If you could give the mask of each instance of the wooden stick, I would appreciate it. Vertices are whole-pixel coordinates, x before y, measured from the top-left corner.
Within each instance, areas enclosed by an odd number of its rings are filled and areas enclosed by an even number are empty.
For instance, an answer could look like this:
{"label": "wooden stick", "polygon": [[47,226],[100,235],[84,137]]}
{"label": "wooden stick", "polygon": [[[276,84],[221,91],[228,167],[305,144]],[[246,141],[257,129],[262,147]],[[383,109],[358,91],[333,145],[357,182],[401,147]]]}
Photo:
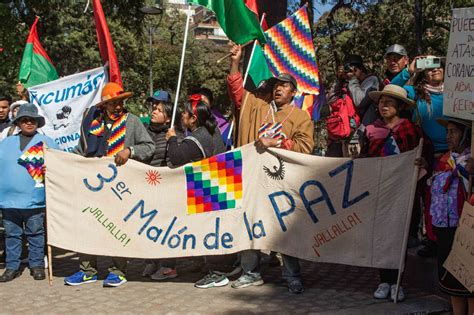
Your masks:
{"label": "wooden stick", "polygon": [[[232,53],[229,53],[227,54],[221,58],[217,60],[217,62],[218,64],[222,62],[224,60],[232,55]],[[255,41],[253,40],[250,41],[242,45],[241,44],[241,48],[243,48],[249,45]]]}
{"label": "wooden stick", "polygon": [[[471,158],[474,157],[474,121],[472,121],[471,130]],[[473,176],[469,175],[469,181],[468,194],[469,198],[468,201],[470,200],[472,193]]]}
{"label": "wooden stick", "polygon": [[52,248],[49,244],[47,247],[48,266],[48,271],[49,285],[52,286],[53,284],[53,276],[52,259]]}
{"label": "wooden stick", "polygon": [[[413,207],[417,184],[419,172],[419,168],[417,167],[413,175],[412,179],[412,183],[415,183],[410,196],[409,209],[407,213],[404,232],[404,236],[401,249],[401,255],[399,264],[395,296],[394,304],[396,304],[398,300],[398,296],[401,280],[401,276],[403,272],[405,265],[405,260],[407,248],[408,237],[411,218]],[[418,148],[417,149],[416,158],[420,158],[422,153],[423,139],[420,139]]]}

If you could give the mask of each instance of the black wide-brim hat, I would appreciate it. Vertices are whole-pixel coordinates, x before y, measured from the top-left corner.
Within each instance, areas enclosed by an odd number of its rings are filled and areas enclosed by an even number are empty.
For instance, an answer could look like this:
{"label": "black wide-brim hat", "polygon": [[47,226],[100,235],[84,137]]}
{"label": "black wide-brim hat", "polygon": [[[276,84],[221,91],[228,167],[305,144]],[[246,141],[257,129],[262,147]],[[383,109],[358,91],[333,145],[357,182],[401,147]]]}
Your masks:
{"label": "black wide-brim hat", "polygon": [[449,122],[456,124],[461,125],[467,128],[471,129],[472,125],[472,122],[467,120],[457,118],[449,117],[443,117],[441,118],[436,118],[437,123],[441,125],[446,128]]}
{"label": "black wide-brim hat", "polygon": [[31,103],[21,104],[20,106],[16,116],[12,123],[16,125],[18,125],[19,121],[23,118],[25,117],[32,118],[36,120],[38,124],[38,128],[40,128],[44,126],[45,125],[45,121],[44,117],[38,114],[38,110],[36,106]]}

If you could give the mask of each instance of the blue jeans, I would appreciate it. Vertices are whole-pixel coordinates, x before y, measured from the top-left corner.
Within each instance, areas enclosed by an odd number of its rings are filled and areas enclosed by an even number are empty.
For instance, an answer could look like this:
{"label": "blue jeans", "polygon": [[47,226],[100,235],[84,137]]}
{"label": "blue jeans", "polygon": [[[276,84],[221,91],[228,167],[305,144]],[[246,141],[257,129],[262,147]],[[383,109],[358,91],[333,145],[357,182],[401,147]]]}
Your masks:
{"label": "blue jeans", "polygon": [[[260,252],[257,250],[246,250],[241,252],[241,265],[244,273],[252,275],[260,276]],[[282,260],[283,264],[282,269],[282,275],[285,280],[289,283],[295,280],[301,281],[300,266],[298,258],[282,254]]]}
{"label": "blue jeans", "polygon": [[40,267],[44,267],[44,256],[45,234],[44,224],[45,208],[39,209],[3,209],[3,221],[5,232],[6,269],[19,270],[21,261],[22,245],[22,239],[23,233],[25,233],[29,247],[28,259],[30,268]]}

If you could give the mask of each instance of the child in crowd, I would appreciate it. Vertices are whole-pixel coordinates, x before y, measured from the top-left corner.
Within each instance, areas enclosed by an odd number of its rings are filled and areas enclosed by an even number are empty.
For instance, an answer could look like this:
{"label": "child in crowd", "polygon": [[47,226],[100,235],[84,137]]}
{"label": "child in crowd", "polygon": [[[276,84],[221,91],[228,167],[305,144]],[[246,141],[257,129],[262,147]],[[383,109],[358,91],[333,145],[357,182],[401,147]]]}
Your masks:
{"label": "child in crowd", "polygon": [[[453,118],[438,118],[437,122],[446,129],[446,140],[449,151],[443,154],[434,168],[431,180],[431,201],[429,210],[432,217],[432,224],[437,240],[437,253],[439,284],[440,290],[450,296],[454,314],[474,314],[474,293],[469,292],[443,265],[451,250],[463,205],[467,198],[467,192],[469,185],[469,176],[474,173],[474,164],[471,158],[471,121]],[[422,159],[418,159],[416,164],[425,168],[427,163]]]}
{"label": "child in crowd", "polygon": [[[35,105],[27,103],[20,106],[17,116],[12,123],[20,129],[19,134],[10,136],[0,143],[0,173],[4,179],[0,181],[0,208],[3,212],[3,222],[5,233],[6,269],[0,278],[0,282],[8,282],[21,275],[20,269],[22,246],[22,237],[25,233],[29,247],[28,261],[30,269],[30,273],[35,280],[45,280],[44,259],[45,231],[44,227],[45,207],[44,170],[42,154],[45,147],[60,149],[51,138],[38,133],[37,129],[43,127],[45,123],[45,118],[38,114],[38,110]],[[38,174],[38,170],[43,174]]]}
{"label": "child in crowd", "polygon": [[[170,124],[172,115],[173,107],[171,96],[169,92],[160,90],[158,90],[146,100],[150,103],[151,111],[150,123],[147,127],[146,125],[148,133],[155,144],[155,151],[148,164],[156,167],[165,166],[174,167],[169,160],[167,145],[166,134],[171,125]],[[161,260],[147,260],[145,268],[142,274],[145,277],[149,277],[153,280],[163,280],[175,278],[178,276],[176,268],[176,259]],[[182,132],[177,131],[177,139],[179,144],[183,138]]]}
{"label": "child in crowd", "polygon": [[[377,104],[378,115],[381,117],[366,127],[362,142],[361,152],[359,157],[382,157],[397,154],[414,149],[418,146],[420,139],[424,137],[421,128],[407,119],[400,117],[400,112],[414,107],[415,103],[407,97],[407,91],[401,87],[389,84],[381,91],[373,91],[368,94]],[[394,269],[380,269],[380,276],[381,282],[374,294],[375,299],[385,299],[389,297],[393,300],[395,300],[398,270]],[[405,298],[404,292],[401,286],[398,293],[398,300],[401,301]]]}

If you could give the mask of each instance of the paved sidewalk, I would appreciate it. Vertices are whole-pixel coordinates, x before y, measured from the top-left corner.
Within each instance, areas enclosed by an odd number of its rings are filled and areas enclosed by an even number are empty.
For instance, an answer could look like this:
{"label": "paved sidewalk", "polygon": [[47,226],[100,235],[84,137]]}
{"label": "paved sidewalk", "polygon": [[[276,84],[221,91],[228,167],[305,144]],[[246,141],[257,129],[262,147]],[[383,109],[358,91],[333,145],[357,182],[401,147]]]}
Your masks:
{"label": "paved sidewalk", "polygon": [[[48,285],[48,281],[33,281],[26,268],[21,277],[9,283],[0,284],[0,314],[43,313],[123,313],[127,314],[146,313],[252,313],[267,312],[290,313],[339,314],[443,314],[450,309],[446,299],[439,295],[435,283],[435,264],[433,259],[420,259],[411,250],[408,259],[408,268],[404,280],[407,298],[404,302],[396,305],[388,301],[380,301],[372,298],[372,294],[378,283],[378,272],[374,269],[332,264],[326,264],[307,262],[302,263],[303,276],[306,292],[300,295],[289,294],[281,279],[279,267],[267,265],[264,270],[265,286],[233,289],[229,285],[223,288],[197,289],[193,287],[193,283],[203,276],[208,269],[231,270],[234,256],[209,257],[205,265],[199,257],[192,262],[184,259],[178,262],[179,277],[168,282],[155,282],[142,278],[141,274],[144,264],[142,260],[132,260],[129,265],[128,283],[118,288],[102,288],[101,282],[75,287],[63,286],[63,277],[77,271],[79,257],[74,253],[54,249],[54,279],[52,288]],[[111,259],[104,257],[99,260],[99,265],[101,280],[106,274],[106,268]]]}

